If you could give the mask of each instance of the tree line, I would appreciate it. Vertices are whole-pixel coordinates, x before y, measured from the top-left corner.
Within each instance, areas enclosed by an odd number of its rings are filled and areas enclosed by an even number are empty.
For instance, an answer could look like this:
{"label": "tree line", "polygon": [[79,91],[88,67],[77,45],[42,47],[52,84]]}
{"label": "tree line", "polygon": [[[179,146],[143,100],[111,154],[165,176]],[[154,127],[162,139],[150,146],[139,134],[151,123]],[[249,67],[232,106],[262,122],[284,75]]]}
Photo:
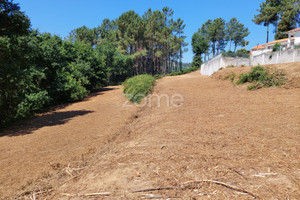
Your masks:
{"label": "tree line", "polygon": [[182,69],[182,55],[186,46],[184,32],[185,25],[181,19],[173,20],[173,10],[166,7],[161,11],[148,9],[142,17],[133,11],[128,11],[115,20],[104,19],[99,27],[91,28],[84,26],[71,31],[68,37],[63,39],[59,36],[40,32],[31,28],[30,19],[20,10],[20,6],[11,0],[0,0],[0,111],[0,127],[14,120],[30,116],[42,111],[49,106],[67,102],[73,102],[84,98],[95,88],[117,84],[134,75],[146,73],[152,74],[161,74]]}
{"label": "tree line", "polygon": [[225,50],[226,46],[229,45],[229,51],[231,51],[233,45],[233,51],[236,52],[237,47],[241,46],[243,47],[247,46],[249,42],[245,39],[250,33],[248,29],[240,22],[235,18],[230,19],[227,23],[224,19],[220,18],[215,18],[217,19],[207,21],[203,24],[201,28],[199,28],[197,32],[193,34],[192,39],[192,47],[194,55],[193,62],[193,66],[200,67],[202,62],[202,56],[206,57],[210,52],[214,56],[220,53]]}
{"label": "tree line", "polygon": [[300,25],[300,1],[298,0],[264,0],[260,5],[260,9],[256,10],[260,13],[256,15],[255,14],[253,21],[254,23],[259,25],[263,25],[267,27],[267,36],[266,43],[270,42],[269,41],[269,27],[271,24],[274,25],[275,29],[274,31],[275,35],[275,40],[286,38],[289,36],[283,32],[285,32],[294,29],[298,26]]}

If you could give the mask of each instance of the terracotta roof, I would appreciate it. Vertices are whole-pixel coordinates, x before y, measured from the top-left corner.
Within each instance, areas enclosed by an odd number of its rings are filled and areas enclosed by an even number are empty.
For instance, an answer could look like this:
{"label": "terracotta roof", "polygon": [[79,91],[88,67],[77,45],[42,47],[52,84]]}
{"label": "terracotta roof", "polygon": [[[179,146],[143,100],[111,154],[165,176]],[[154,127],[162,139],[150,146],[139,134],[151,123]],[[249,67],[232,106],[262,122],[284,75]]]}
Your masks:
{"label": "terracotta roof", "polygon": [[[283,39],[272,41],[268,43],[264,44],[265,45],[269,45],[282,42],[287,42],[288,40],[288,38],[285,38]],[[291,37],[291,40],[294,40],[295,38],[296,37]]]}
{"label": "terracotta roof", "polygon": [[295,29],[294,29],[287,32],[284,33],[288,33],[286,34],[291,33],[300,32],[300,27]]}
{"label": "terracotta roof", "polygon": [[262,45],[258,45],[254,47],[250,50],[260,50],[265,48],[266,47]]}
{"label": "terracotta roof", "polygon": [[[283,39],[272,41],[262,45],[258,45],[250,49],[253,50],[260,50],[265,48],[265,46],[268,46],[274,44],[283,42],[287,42],[288,40],[288,38],[285,38]],[[291,37],[291,40],[294,40],[295,38],[296,37]]]}

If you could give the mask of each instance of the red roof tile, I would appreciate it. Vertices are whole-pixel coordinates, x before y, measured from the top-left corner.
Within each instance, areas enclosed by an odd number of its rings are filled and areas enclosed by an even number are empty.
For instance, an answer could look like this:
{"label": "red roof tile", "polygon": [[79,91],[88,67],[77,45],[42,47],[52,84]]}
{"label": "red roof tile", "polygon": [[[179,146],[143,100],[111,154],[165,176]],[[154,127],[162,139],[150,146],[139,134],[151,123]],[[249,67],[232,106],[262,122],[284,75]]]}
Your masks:
{"label": "red roof tile", "polygon": [[262,45],[258,45],[254,47],[250,50],[260,50],[265,48],[266,47]]}

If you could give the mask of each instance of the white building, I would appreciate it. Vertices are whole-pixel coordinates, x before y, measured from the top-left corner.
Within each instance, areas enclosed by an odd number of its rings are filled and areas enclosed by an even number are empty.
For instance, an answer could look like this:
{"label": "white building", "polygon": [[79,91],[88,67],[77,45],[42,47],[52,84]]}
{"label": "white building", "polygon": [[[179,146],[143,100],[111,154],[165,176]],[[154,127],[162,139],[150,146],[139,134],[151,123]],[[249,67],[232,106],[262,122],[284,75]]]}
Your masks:
{"label": "white building", "polygon": [[258,45],[252,48],[251,50],[252,50],[251,54],[254,56],[259,55],[263,53],[270,52],[273,50],[273,46],[277,43],[280,43],[281,45],[281,49],[283,50],[293,48],[297,45],[300,45],[300,28],[297,28],[290,31],[284,33],[288,34],[288,38],[272,41],[262,45]]}
{"label": "white building", "polygon": [[[288,34],[288,47],[293,47],[295,45],[300,45],[300,28],[297,28],[292,30],[284,33]],[[294,44],[292,44],[292,36],[294,36]]]}

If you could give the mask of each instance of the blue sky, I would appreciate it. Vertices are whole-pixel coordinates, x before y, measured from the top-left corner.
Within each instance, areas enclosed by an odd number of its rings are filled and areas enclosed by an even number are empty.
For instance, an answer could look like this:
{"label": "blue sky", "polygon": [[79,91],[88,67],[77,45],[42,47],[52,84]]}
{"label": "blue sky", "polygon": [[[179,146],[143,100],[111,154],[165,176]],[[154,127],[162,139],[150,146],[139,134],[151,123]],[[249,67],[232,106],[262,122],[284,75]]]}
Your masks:
{"label": "blue sky", "polygon": [[[134,10],[141,15],[150,8],[153,10],[162,10],[163,7],[168,6],[174,10],[174,19],[181,18],[186,23],[185,34],[187,37],[186,42],[191,43],[191,36],[209,19],[214,19],[220,17],[228,21],[233,17],[235,17],[249,28],[251,34],[246,38],[250,42],[246,49],[251,49],[254,45],[266,43],[266,27],[257,25],[252,22],[253,17],[256,13],[262,0],[181,0],[183,1],[175,0],[14,0],[14,2],[19,3],[22,9],[31,20],[32,28],[37,28],[42,32],[48,32],[59,35],[63,37],[67,36],[70,31],[81,26],[85,25],[90,28],[96,27],[101,24],[104,18],[114,19],[118,18],[121,14],[129,10]],[[189,51],[184,54],[183,62],[191,62],[193,57],[191,46],[188,46]],[[271,27],[270,41],[274,39]]]}

